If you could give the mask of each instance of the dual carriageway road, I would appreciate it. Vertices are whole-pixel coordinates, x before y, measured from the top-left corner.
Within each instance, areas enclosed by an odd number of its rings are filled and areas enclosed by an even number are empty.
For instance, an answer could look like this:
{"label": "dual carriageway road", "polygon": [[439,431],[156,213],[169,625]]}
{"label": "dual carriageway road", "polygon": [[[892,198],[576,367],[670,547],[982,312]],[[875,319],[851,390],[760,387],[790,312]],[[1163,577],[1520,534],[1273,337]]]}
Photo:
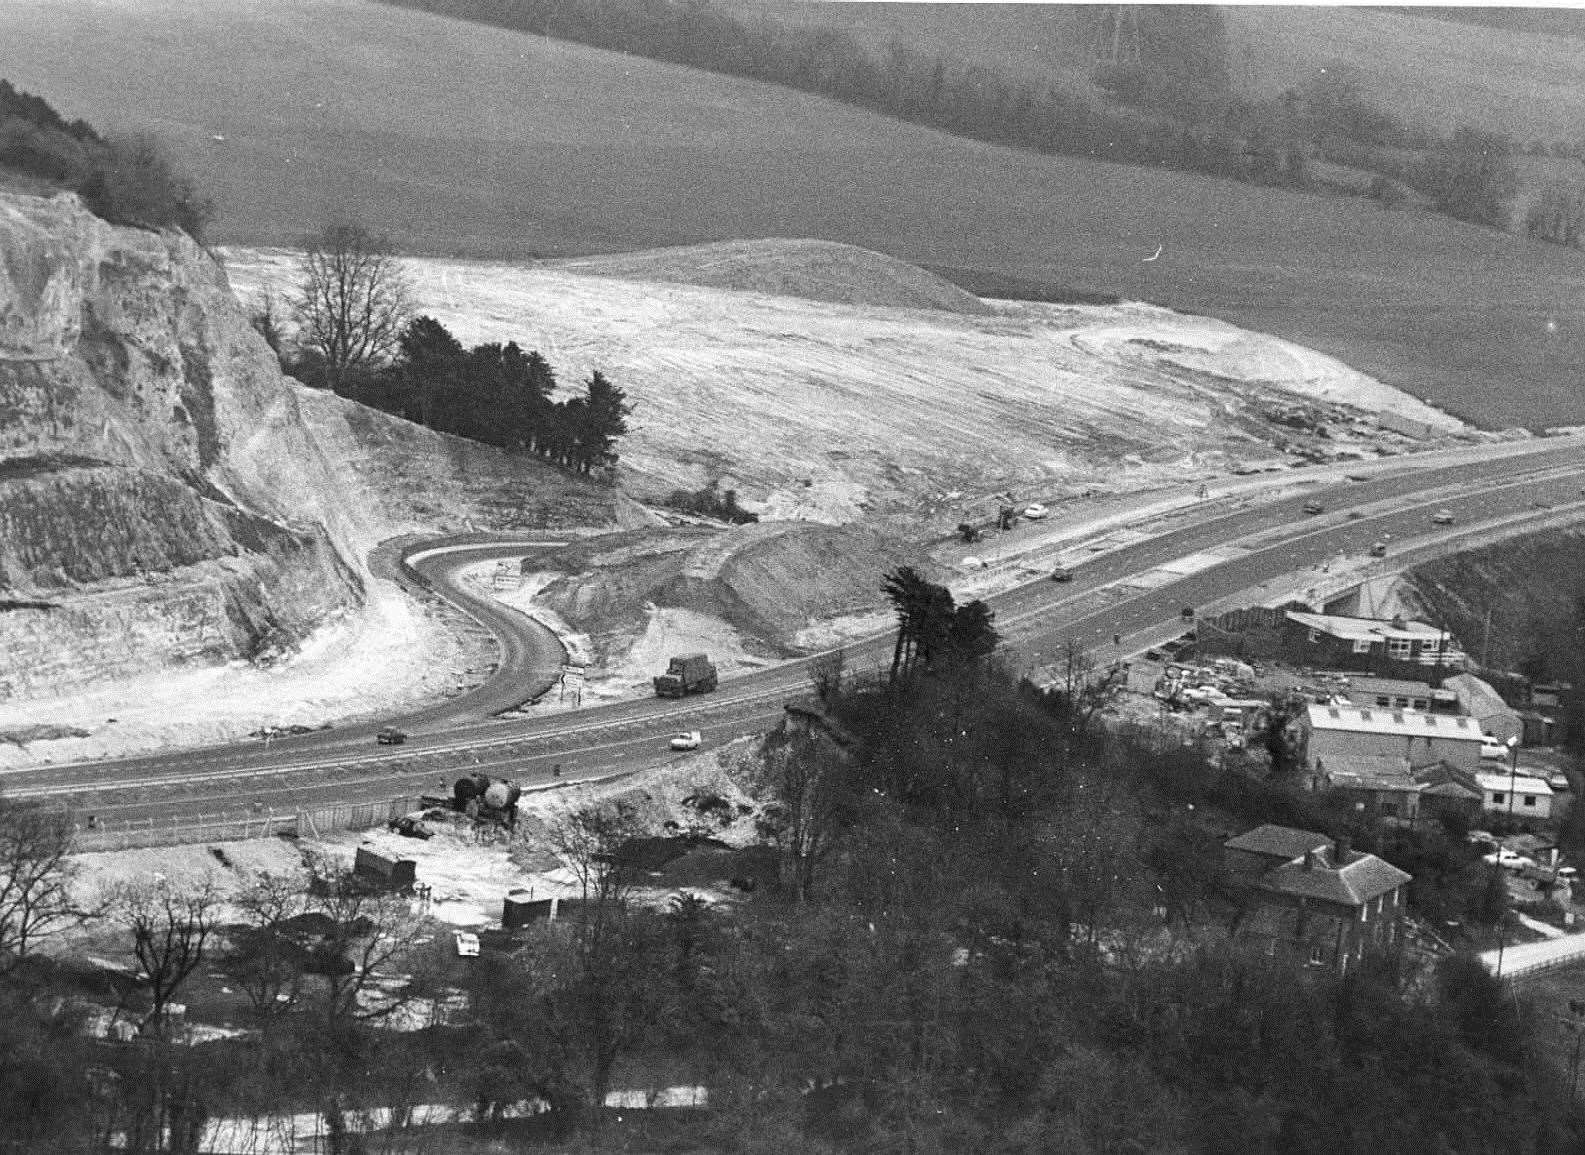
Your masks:
{"label": "dual carriageway road", "polygon": [[[412,548],[403,553],[408,572],[482,624],[498,638],[502,655],[494,675],[474,690],[391,721],[411,735],[402,747],[376,746],[373,723],[248,744],[14,771],[0,779],[7,795],[60,802],[114,824],[191,814],[297,809],[434,791],[465,770],[514,777],[529,786],[550,782],[558,764],[566,779],[597,776],[664,762],[669,732],[698,728],[710,746],[773,725],[786,701],[806,694],[813,655],[724,681],[716,693],[684,701],[637,700],[531,717],[492,717],[545,691],[565,656],[554,636],[530,618],[460,584],[458,571],[483,559],[519,557],[563,544],[554,534],[515,540]],[[1585,437],[1568,437],[1491,448],[1472,461],[1406,457],[1362,465],[1349,481],[1336,469],[1291,471],[1280,477],[1287,494],[1270,500],[1219,498],[1185,505],[1145,527],[1111,528],[1083,542],[1032,551],[1034,579],[989,598],[1011,662],[1020,668],[1055,659],[1069,638],[1102,660],[1139,651],[1182,629],[1180,613],[1307,572],[1341,555],[1359,558],[1379,539],[1390,546],[1383,566],[1461,548],[1536,521],[1585,520]],[[882,668],[891,658],[891,634],[845,646],[850,669]],[[1075,577],[1060,585],[1045,577],[1059,558]],[[1431,513],[1444,508],[1455,516],[1452,530],[1432,526]],[[1311,500],[1325,506],[1320,516],[1302,512]]]}

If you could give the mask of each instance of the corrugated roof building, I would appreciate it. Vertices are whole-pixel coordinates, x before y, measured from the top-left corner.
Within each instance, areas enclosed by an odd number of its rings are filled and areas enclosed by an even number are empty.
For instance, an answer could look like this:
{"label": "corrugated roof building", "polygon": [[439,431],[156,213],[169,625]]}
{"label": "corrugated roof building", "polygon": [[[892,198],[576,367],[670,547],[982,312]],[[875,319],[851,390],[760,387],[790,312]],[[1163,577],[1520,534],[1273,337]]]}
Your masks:
{"label": "corrugated roof building", "polygon": [[1314,784],[1322,780],[1332,762],[1346,764],[1351,758],[1402,758],[1412,770],[1443,760],[1472,772],[1480,768],[1481,728],[1473,719],[1413,711],[1311,704],[1307,712],[1307,762]]}

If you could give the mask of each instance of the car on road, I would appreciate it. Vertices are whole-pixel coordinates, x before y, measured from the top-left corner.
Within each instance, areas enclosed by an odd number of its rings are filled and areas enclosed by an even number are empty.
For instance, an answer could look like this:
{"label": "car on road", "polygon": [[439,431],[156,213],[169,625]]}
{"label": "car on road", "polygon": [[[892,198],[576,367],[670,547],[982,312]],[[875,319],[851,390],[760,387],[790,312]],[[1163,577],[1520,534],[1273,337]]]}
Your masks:
{"label": "car on road", "polygon": [[669,745],[672,750],[683,751],[698,750],[702,743],[702,735],[698,730],[674,734],[669,741]]}
{"label": "car on road", "polygon": [[1073,572],[1065,567],[1059,566],[1054,568],[1050,576],[1051,580],[1056,582],[1063,583],[1072,581],[1074,577]]}
{"label": "car on road", "polygon": [[1318,501],[1313,500],[1306,503],[1303,507],[1303,512],[1308,515],[1318,515],[1324,512],[1324,505]]}
{"label": "car on road", "polygon": [[1387,546],[1385,542],[1381,541],[1376,541],[1371,547],[1369,552],[1372,557],[1384,557],[1387,552]]}
{"label": "car on road", "polygon": [[1441,509],[1432,515],[1431,520],[1433,525],[1443,526],[1452,525],[1454,522],[1454,515],[1446,509]]}
{"label": "car on road", "polygon": [[385,727],[376,734],[376,743],[382,745],[399,745],[405,743],[407,739],[407,734],[396,727]]}
{"label": "car on road", "polygon": [[1537,865],[1534,860],[1508,848],[1504,847],[1482,856],[1482,861],[1491,865],[1496,865],[1504,869],[1513,870],[1523,870]]}
{"label": "car on road", "polygon": [[454,936],[456,952],[459,957],[479,957],[481,948],[480,939],[476,933],[457,931]]}
{"label": "car on road", "polygon": [[1039,503],[1034,503],[1025,507],[1022,512],[1022,516],[1028,519],[1038,520],[1044,518],[1048,515],[1048,511],[1047,507]]}

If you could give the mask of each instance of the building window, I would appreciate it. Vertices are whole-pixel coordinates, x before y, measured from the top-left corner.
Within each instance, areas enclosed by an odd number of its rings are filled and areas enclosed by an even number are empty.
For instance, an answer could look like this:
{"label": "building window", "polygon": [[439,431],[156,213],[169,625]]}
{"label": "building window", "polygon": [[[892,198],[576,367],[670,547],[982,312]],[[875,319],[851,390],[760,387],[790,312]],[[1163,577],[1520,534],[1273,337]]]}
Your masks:
{"label": "building window", "polygon": [[1375,701],[1375,705],[1379,707],[1387,707],[1391,705],[1389,698],[1385,695],[1378,695]]}
{"label": "building window", "polygon": [[1396,818],[1398,815],[1398,805],[1394,802],[1383,802],[1380,807],[1380,811],[1383,816]]}
{"label": "building window", "polygon": [[1412,644],[1410,639],[1393,638],[1388,640],[1388,651],[1390,656],[1396,658],[1406,658],[1410,657]]}
{"label": "building window", "polygon": [[1527,807],[1534,807],[1536,804],[1536,797],[1533,795],[1524,796],[1523,805]]}
{"label": "building window", "polygon": [[1316,628],[1311,628],[1308,632],[1308,641],[1313,644],[1320,642],[1320,631]]}
{"label": "building window", "polygon": [[1505,795],[1502,793],[1494,793],[1492,796],[1492,805],[1500,806],[1504,804],[1505,800]]}
{"label": "building window", "polygon": [[1353,653],[1358,654],[1369,654],[1371,647],[1371,642],[1367,639],[1356,639],[1353,643]]}

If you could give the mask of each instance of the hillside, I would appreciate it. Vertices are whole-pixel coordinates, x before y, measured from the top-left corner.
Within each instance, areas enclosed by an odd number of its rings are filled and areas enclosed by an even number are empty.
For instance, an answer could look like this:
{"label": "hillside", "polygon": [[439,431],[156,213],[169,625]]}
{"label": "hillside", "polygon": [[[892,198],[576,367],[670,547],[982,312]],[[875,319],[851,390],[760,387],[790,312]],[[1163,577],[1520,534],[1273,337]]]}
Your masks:
{"label": "hillside", "polygon": [[[1350,423],[1372,409],[1396,409],[1456,430],[1458,422],[1315,352],[1219,322],[1144,306],[1082,307],[988,301],[986,315],[887,306],[839,304],[761,293],[580,275],[558,267],[415,260],[409,263],[419,303],[466,343],[512,339],[547,352],[567,382],[600,367],[637,405],[621,448],[624,485],[651,498],[717,481],[760,504],[766,517],[844,522],[886,513],[956,522],[955,503],[1011,486],[1026,500],[1095,488],[1136,488],[1274,455],[1273,442],[1300,442],[1282,416],[1298,406],[1335,417],[1331,437],[1314,443],[1316,453],[1373,455],[1377,444]],[[244,295],[288,291],[297,270],[291,253],[232,249],[225,254],[233,282]],[[852,276],[873,277],[882,264],[868,254],[849,255]],[[683,253],[671,255],[679,276],[698,264]],[[769,243],[759,253],[774,268],[781,264]]]}
{"label": "hillside", "polygon": [[1576,38],[1519,27],[1499,28],[1424,16],[1400,10],[1354,7],[1240,5],[1224,8],[1233,49],[1235,83],[1245,92],[1270,97],[1317,75],[1320,69],[1340,62],[1358,71],[1363,96],[1403,119],[1421,122],[1445,132],[1466,123],[1511,134],[1521,141],[1579,141],[1585,116],[1585,57]]}
{"label": "hillside", "polygon": [[[1410,212],[1384,212],[1365,202],[1297,196],[1199,177],[1029,154],[963,141],[797,93],[348,0],[221,0],[201,7],[132,0],[107,8],[21,0],[0,8],[0,35],[13,81],[47,97],[67,116],[87,115],[106,128],[157,128],[221,204],[211,232],[219,242],[292,243],[330,216],[360,215],[413,248],[505,257],[608,252],[740,237],[795,236],[858,244],[972,283],[977,274],[1016,277],[1042,297],[1087,292],[1143,299],[1274,333],[1330,354],[1380,379],[1490,425],[1585,423],[1574,367],[1585,361],[1585,317],[1564,303],[1585,298],[1585,256]],[[467,84],[427,84],[435,74],[467,78]],[[193,53],[195,42],[225,47]]]}
{"label": "hillside", "polygon": [[[163,727],[199,717],[234,732],[272,722],[310,698],[322,718],[434,695],[468,658],[392,586],[371,574],[366,555],[380,541],[404,533],[641,522],[612,490],[568,479],[547,467],[444,437],[284,379],[269,348],[252,330],[217,264],[183,235],[112,227],[90,215],[74,196],[0,196],[0,649],[0,742],[32,725],[123,715],[153,702],[152,682],[169,694]],[[238,700],[218,672],[291,665],[307,651],[319,666],[252,682]],[[129,685],[141,688],[85,706],[62,695]]]}
{"label": "hillside", "polygon": [[577,274],[755,292],[844,304],[930,309],[966,314],[987,314],[990,310],[979,298],[939,277],[901,261],[852,246],[809,240],[772,239],[752,241],[736,241],[559,261],[550,267]]}

